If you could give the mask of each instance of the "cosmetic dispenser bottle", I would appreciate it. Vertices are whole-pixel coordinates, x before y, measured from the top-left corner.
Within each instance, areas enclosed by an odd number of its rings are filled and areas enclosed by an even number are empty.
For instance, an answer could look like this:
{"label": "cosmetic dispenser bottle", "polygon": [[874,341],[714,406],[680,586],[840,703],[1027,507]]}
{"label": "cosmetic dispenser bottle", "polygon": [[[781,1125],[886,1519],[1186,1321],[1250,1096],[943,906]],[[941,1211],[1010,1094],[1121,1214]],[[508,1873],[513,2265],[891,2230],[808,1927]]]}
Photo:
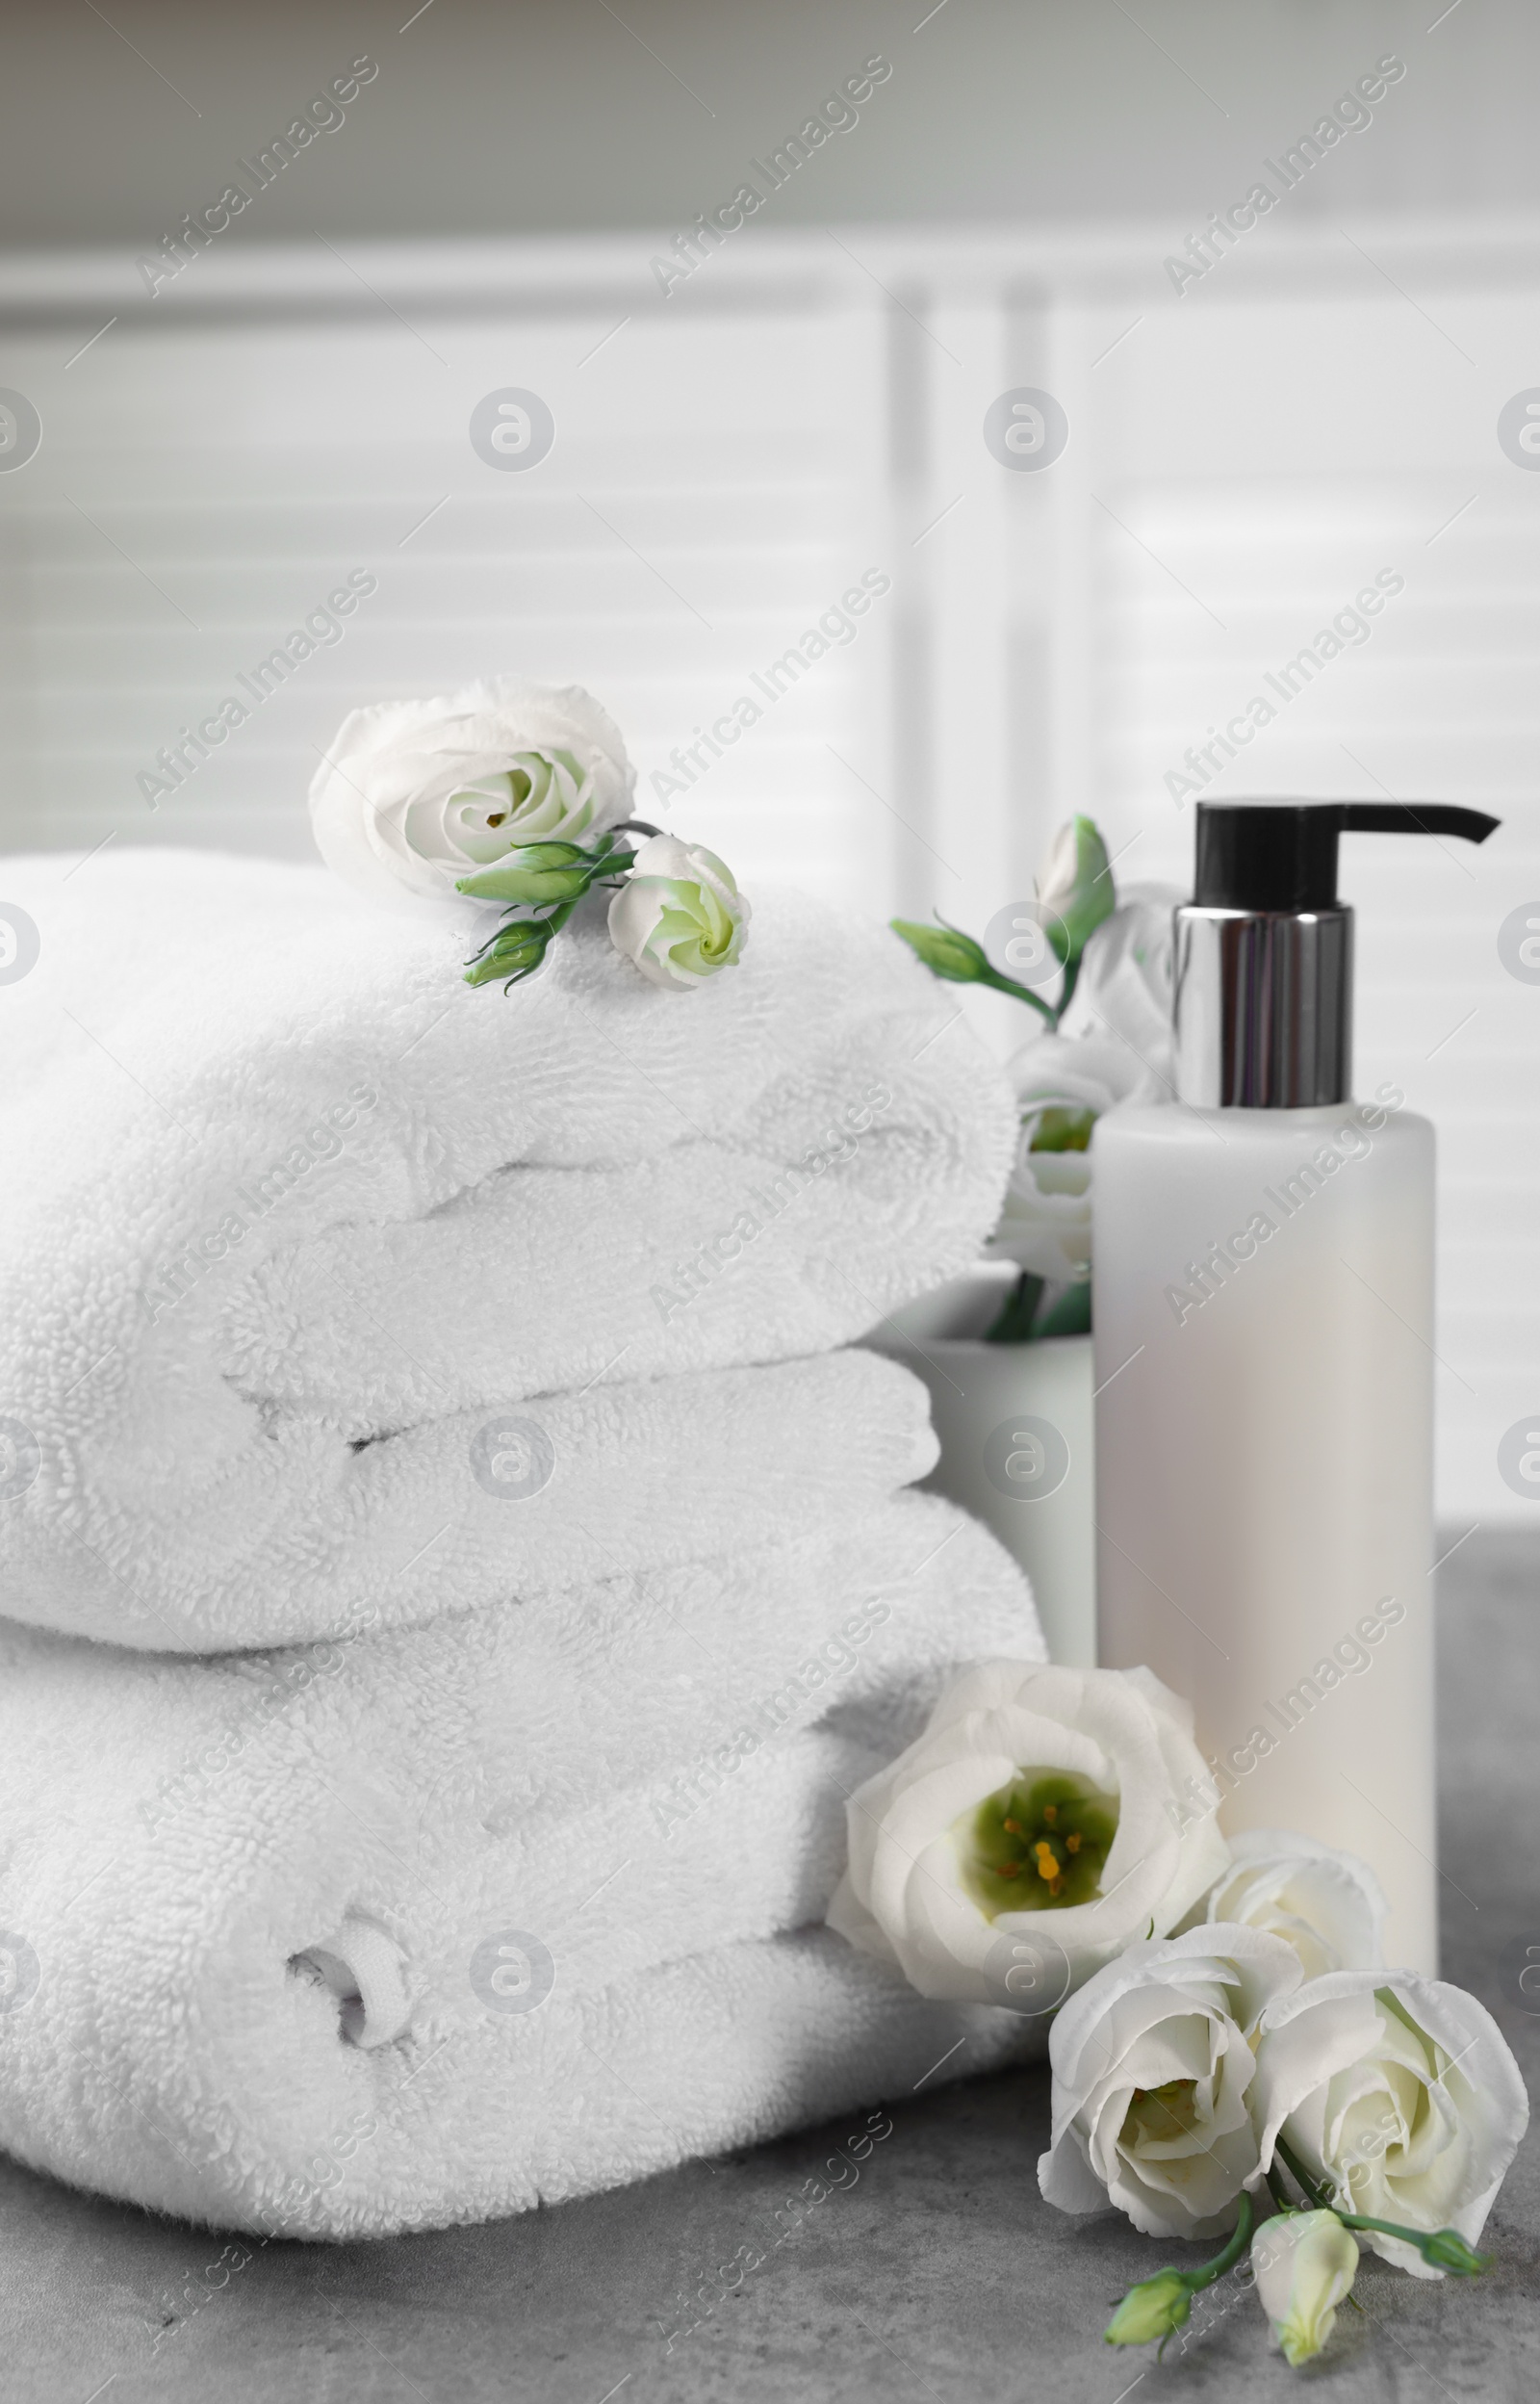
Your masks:
{"label": "cosmetic dispenser bottle", "polygon": [[1092,1174],[1099,1659],[1108,1667],[1146,1665],[1192,1706],[1207,1769],[1176,1814],[1217,1812],[1221,1830],[1286,1829],[1360,1856],[1388,1898],[1384,1960],[1435,1976],[1438,1955],[1432,1569],[1434,1133],[1392,1082],[1351,1100],[1352,911],[1337,897],[1339,837],[1378,831],[1484,840],[1498,821],[1465,808],[1272,800],[1197,805],[1195,897],[1173,913],[1175,1099],[1114,1109],[1096,1124]]}

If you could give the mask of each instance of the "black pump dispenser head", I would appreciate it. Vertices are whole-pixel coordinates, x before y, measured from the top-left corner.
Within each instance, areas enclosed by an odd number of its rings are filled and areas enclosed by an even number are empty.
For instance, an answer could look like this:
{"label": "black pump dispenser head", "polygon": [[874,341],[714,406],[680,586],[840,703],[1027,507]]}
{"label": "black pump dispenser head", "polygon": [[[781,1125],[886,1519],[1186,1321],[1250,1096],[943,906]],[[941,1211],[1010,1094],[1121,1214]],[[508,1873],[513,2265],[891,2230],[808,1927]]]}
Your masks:
{"label": "black pump dispenser head", "polygon": [[1480,843],[1500,822],[1476,811],[1450,805],[1271,801],[1197,805],[1194,903],[1200,907],[1264,911],[1313,911],[1337,907],[1338,843],[1343,832],[1377,832],[1456,836]]}
{"label": "black pump dispenser head", "polygon": [[1177,1099],[1199,1107],[1307,1107],[1345,1100],[1351,1084],[1352,913],[1337,896],[1338,846],[1344,832],[1409,833],[1483,841],[1500,821],[1479,812],[1442,803],[1388,804],[1271,799],[1197,805],[1194,897],[1174,913]]}

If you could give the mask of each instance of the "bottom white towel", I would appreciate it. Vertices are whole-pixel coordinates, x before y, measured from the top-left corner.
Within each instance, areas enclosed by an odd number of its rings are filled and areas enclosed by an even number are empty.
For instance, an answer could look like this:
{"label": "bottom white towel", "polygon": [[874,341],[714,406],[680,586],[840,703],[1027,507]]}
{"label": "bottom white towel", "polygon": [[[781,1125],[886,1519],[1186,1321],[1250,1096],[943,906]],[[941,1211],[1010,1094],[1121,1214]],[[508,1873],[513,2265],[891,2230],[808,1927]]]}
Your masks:
{"label": "bottom white towel", "polygon": [[895,2108],[915,2093],[1044,2050],[1046,2023],[1001,2010],[927,2003],[822,1927],[692,1955],[585,1996],[545,1995],[510,1943],[491,1973],[501,1985],[444,1995],[395,2046],[368,2053],[337,2039],[337,2003],[322,1981],[295,1977],[288,2006],[292,2038],[329,2053],[327,2090],[234,2097],[240,2031],[199,2030],[208,2048],[198,2116],[160,2103],[145,2081],[117,2095],[61,2057],[57,2084],[77,2081],[91,2101],[92,2126],[9,2128],[7,2147],[21,2159],[85,2187],[261,2238],[354,2239],[493,2218],[578,2197],[859,2109],[846,2156],[864,2160],[880,2105]]}
{"label": "bottom white towel", "polygon": [[851,1528],[629,1599],[582,1588],[285,1657],[200,1662],[125,1653],[0,1624],[0,2145],[65,2180],[200,2220],[278,2236],[381,2234],[513,2211],[764,2135],[991,2060],[1041,2034],[1038,2023],[928,2004],[818,1926],[843,1862],[845,1797],[913,1737],[958,1664],[1000,1652],[1041,1657],[1032,1602],[1012,1562],[985,1532],[935,1498],[904,1497]]}

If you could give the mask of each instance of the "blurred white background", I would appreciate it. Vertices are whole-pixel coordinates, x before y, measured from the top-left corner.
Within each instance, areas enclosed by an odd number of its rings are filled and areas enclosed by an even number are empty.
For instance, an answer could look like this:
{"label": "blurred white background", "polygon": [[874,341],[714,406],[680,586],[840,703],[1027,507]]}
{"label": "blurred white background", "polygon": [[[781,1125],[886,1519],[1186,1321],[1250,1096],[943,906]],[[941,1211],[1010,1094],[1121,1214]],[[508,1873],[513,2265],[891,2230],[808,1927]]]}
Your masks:
{"label": "blurred white background", "polygon": [[[1359,1089],[1395,1077],[1442,1137],[1441,1508],[1452,1530],[1526,1514],[1495,1471],[1498,1437],[1540,1401],[1540,988],[1502,965],[1498,930],[1540,894],[1538,454],[1499,443],[1499,413],[1540,379],[1540,223],[1527,194],[1540,25],[1513,6],[1156,5],[713,8],[672,0],[566,6],[198,10],[137,4],[12,14],[4,32],[0,384],[37,409],[41,445],[0,476],[5,849],[52,847],[82,876],[97,845],[169,841],[306,856],[305,786],[347,708],[506,668],[588,684],[619,718],[640,766],[639,807],[723,850],[748,887],[785,875],[879,916],[933,910],[973,929],[1025,895],[1052,827],[1078,809],[1102,825],[1121,881],[1187,877],[1194,799],[1171,777],[1260,693],[1278,714],[1203,790],[1456,799],[1503,817],[1484,849],[1367,838],[1345,846],[1344,893],[1360,906]],[[1018,473],[985,442],[989,405],[1018,387],[1051,393],[1069,421],[1063,455]],[[556,428],[545,457],[504,473],[469,439],[475,404],[505,387],[538,394]],[[354,571],[378,587],[259,705],[242,683]],[[246,165],[358,58],[379,71],[263,189]],[[869,58],[892,70],[776,190],[761,165]],[[887,588],[776,701],[757,684],[861,577]],[[1268,684],[1378,576],[1397,590],[1292,701]],[[251,719],[153,807],[141,779],[232,693]],[[141,266],[235,178],[251,204],[154,294]],[[766,204],[683,277],[653,264],[748,179]],[[1359,123],[1288,179],[1277,163],[1365,78],[1384,88]],[[672,760],[745,694],[763,714],[720,759]],[[1262,180],[1279,204],[1222,249],[1209,226]],[[1030,1031],[1000,1002],[987,1022],[1002,1045]]]}

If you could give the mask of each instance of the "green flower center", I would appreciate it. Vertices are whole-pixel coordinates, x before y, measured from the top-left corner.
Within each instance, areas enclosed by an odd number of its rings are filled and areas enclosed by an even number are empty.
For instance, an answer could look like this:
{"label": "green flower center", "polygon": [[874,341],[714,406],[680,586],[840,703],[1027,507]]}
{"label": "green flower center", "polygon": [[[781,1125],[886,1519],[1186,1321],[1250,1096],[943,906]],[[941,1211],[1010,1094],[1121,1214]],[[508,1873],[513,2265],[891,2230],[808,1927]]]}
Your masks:
{"label": "green flower center", "polygon": [[1046,1105],[1038,1115],[1038,1122],[1029,1143],[1029,1150],[1048,1152],[1089,1150],[1096,1116],[1092,1110],[1063,1105]]}
{"label": "green flower center", "polygon": [[1101,1874],[1118,1824],[1118,1799],[1075,1772],[1024,1772],[988,1797],[962,1823],[964,1887],[990,1920],[1004,1912],[1070,1907],[1098,1898]]}
{"label": "green flower center", "polygon": [[1131,2150],[1138,2148],[1142,2141],[1157,2148],[1170,2144],[1172,2140],[1194,2133],[1194,2108],[1197,2082],[1192,2079],[1175,2079],[1149,2090],[1136,2089],[1120,2131],[1120,2143]]}

